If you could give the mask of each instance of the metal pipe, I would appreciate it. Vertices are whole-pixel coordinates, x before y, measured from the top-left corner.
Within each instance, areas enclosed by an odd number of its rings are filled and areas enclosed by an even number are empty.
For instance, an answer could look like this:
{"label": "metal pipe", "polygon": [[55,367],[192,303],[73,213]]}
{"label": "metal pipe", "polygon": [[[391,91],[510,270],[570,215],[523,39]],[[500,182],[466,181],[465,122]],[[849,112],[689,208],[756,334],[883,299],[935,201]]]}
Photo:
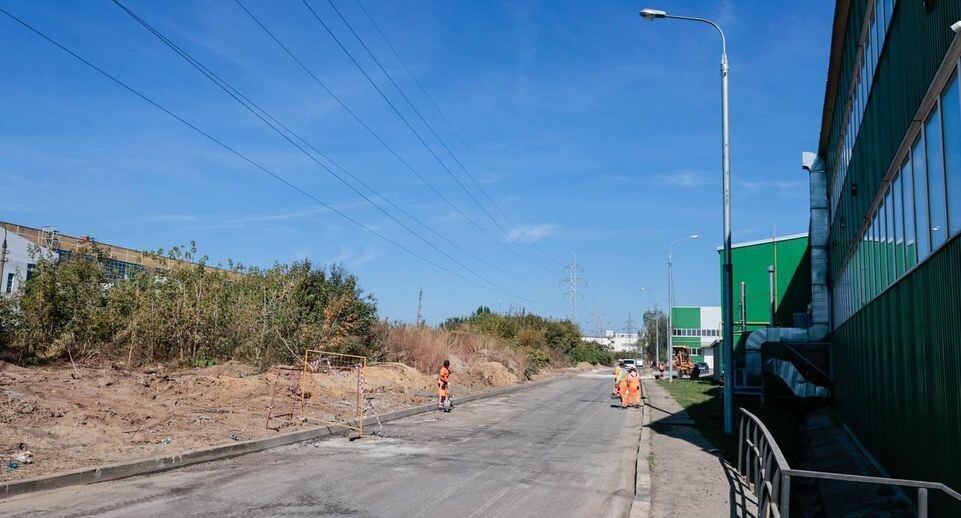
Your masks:
{"label": "metal pipe", "polygon": [[927,489],[922,487],[918,489],[918,518],[927,518],[928,514],[928,498]]}
{"label": "metal pipe", "polygon": [[770,326],[775,328],[776,310],[776,302],[775,279],[775,267],[772,265],[768,267],[769,281],[770,305]]}
{"label": "metal pipe", "polygon": [[746,282],[742,281],[740,284],[740,315],[741,331],[746,331],[747,324],[746,323],[747,318],[746,309]]}

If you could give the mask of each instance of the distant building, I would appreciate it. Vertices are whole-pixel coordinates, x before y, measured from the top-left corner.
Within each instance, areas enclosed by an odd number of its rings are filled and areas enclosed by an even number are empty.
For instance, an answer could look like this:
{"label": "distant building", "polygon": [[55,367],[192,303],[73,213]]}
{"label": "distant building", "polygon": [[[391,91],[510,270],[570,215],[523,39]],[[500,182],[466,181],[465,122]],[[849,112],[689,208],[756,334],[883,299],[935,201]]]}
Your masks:
{"label": "distant building", "polygon": [[692,361],[707,363],[712,371],[715,369],[715,352],[714,344],[720,339],[721,310],[720,306],[677,306],[672,309],[671,319],[672,323],[673,343],[674,347],[689,347]]}
{"label": "distant building", "polygon": [[636,351],[638,346],[638,341],[640,337],[640,333],[621,333],[613,331],[606,331],[603,336],[582,336],[582,341],[597,343],[605,347],[614,352],[619,352]]}
{"label": "distant building", "polygon": [[21,283],[32,276],[35,266],[37,254],[45,254],[60,258],[82,251],[84,247],[95,244],[105,257],[104,266],[107,278],[112,282],[128,279],[136,272],[145,268],[163,269],[196,266],[192,262],[167,259],[164,263],[140,251],[115,245],[97,242],[89,236],[76,237],[62,234],[53,227],[37,228],[0,221],[0,228],[3,232],[3,241],[6,245],[5,254],[0,250],[0,293],[7,294],[17,293]]}

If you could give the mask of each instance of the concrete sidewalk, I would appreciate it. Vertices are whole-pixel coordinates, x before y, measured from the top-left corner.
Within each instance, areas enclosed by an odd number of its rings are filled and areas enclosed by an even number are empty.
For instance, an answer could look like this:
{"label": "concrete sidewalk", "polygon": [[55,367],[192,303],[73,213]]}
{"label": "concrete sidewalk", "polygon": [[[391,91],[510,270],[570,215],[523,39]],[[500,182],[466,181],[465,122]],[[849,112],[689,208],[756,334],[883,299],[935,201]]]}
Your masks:
{"label": "concrete sidewalk", "polygon": [[716,517],[757,517],[756,499],[742,483],[736,472],[736,468],[729,465],[711,443],[703,437],[686,411],[655,380],[644,380],[643,384],[650,417],[650,449],[649,462],[652,476],[651,517],[687,517],[691,516]]}

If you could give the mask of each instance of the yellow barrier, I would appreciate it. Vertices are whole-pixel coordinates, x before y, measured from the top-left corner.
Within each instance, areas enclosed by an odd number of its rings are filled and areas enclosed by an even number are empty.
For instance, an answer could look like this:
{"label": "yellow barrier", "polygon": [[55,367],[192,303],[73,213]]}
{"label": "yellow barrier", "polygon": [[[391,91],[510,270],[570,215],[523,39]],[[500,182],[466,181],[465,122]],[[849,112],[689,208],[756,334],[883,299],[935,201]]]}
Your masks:
{"label": "yellow barrier", "polygon": [[[365,400],[367,357],[319,350],[305,350],[300,385],[300,396],[301,416],[304,421],[310,421],[355,430],[363,435],[367,404]],[[318,384],[317,379],[320,375],[329,377],[324,383]]]}

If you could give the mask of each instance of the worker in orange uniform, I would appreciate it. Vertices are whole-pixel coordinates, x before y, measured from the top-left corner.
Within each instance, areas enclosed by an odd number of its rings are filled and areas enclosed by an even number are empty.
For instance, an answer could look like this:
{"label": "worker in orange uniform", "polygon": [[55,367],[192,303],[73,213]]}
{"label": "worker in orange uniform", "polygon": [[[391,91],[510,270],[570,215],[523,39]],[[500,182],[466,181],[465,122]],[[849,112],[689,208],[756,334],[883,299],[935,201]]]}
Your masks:
{"label": "worker in orange uniform", "polygon": [[438,409],[448,412],[454,407],[450,398],[450,391],[449,378],[451,373],[449,360],[445,360],[439,372],[438,381],[439,392]]}
{"label": "worker in orange uniform", "polygon": [[621,365],[619,360],[614,369],[614,375],[615,381],[611,397],[615,399],[620,397],[619,385],[621,381],[625,376],[624,370]]}
{"label": "worker in orange uniform", "polygon": [[628,404],[636,408],[640,408],[641,398],[641,381],[636,369],[631,368],[628,377],[627,375]]}
{"label": "worker in orange uniform", "polygon": [[623,376],[618,383],[618,392],[620,396],[621,402],[621,408],[626,408],[629,404],[629,385],[628,376]]}

